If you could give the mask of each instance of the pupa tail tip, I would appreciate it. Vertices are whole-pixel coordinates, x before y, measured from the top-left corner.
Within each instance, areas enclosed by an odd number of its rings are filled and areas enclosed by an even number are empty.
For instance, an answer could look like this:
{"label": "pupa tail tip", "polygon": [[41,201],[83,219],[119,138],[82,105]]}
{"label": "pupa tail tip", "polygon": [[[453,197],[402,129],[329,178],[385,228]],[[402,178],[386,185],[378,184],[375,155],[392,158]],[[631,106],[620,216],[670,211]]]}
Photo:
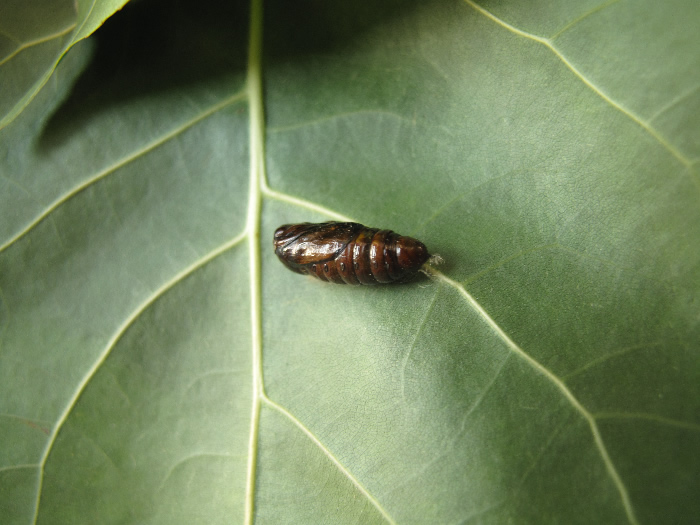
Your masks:
{"label": "pupa tail tip", "polygon": [[436,266],[441,264],[444,263],[444,259],[438,254],[433,254],[435,255],[431,255],[427,262],[428,264],[432,266]]}

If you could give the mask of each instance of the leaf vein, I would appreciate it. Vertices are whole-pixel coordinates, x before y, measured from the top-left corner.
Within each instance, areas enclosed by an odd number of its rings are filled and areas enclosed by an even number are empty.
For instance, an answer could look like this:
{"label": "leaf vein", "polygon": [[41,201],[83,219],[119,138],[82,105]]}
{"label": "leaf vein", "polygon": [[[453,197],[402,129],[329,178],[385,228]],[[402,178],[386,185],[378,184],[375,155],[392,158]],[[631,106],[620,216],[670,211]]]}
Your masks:
{"label": "leaf vein", "polygon": [[23,237],[54,211],[73,197],[92,185],[138,158],[162,145],[213,114],[227,106],[244,99],[245,93],[240,93],[227,98],[205,110],[194,118],[185,122],[128,155],[112,165],[105,168],[93,176],[84,181],[57,198],[32,220],[21,230],[0,246],[0,253]]}
{"label": "leaf vein", "polygon": [[595,7],[584,13],[565,25],[558,31],[549,37],[549,41],[553,41],[557,38],[562,34],[570,29],[574,26],[590,16],[603,10],[608,7],[613,5],[619,2],[621,0],[610,0]]}
{"label": "leaf vein", "polygon": [[248,453],[246,470],[244,523],[253,525],[255,514],[255,492],[258,442],[262,399],[264,395],[264,383],[262,363],[262,309],[260,235],[262,204],[262,188],[265,183],[265,123],[263,101],[262,73],[263,13],[262,0],[254,0],[251,4],[249,23],[249,36],[246,81],[245,89],[249,104],[249,188],[247,216],[245,229],[248,239],[250,280],[252,389],[251,419],[248,440]]}
{"label": "leaf vein", "polygon": [[700,82],[694,86],[680,94],[665,105],[658,109],[648,120],[649,124],[655,120],[663,114],[690,97],[700,90]]}
{"label": "leaf vein", "polygon": [[39,468],[42,466],[39,464],[18,464],[16,465],[11,465],[0,467],[0,472],[5,472],[15,470],[23,470],[30,469]]}
{"label": "leaf vein", "polygon": [[281,192],[272,189],[264,183],[261,189],[264,196],[281,202],[300,207],[319,214],[326,215],[331,218],[343,222],[354,222],[353,219],[327,208],[307,200],[303,199]]}
{"label": "leaf vein", "polygon": [[624,347],[591,360],[580,367],[570,372],[561,378],[563,381],[567,381],[579,375],[592,368],[604,363],[609,360],[626,354],[632,352],[646,349],[661,345],[663,341],[657,341],[653,342],[646,342]]}
{"label": "leaf vein", "polygon": [[363,495],[378,511],[382,515],[386,521],[392,525],[396,523],[390,515],[362,484],[315,435],[298,419],[283,407],[272,400],[263,394],[263,402],[284,416],[308,437],[336,467]]}
{"label": "leaf vein", "polygon": [[404,357],[402,363],[400,374],[401,394],[405,403],[405,371],[411,354],[421,333],[434,306],[439,292],[440,291],[436,289],[433,297],[415,333],[413,340]]}
{"label": "leaf vein", "polygon": [[463,285],[451,279],[433,268],[427,268],[432,276],[446,283],[459,292],[472,307],[513,352],[526,362],[536,371],[553,383],[575,409],[582,414],[588,424],[600,456],[606,469],[618,492],[629,522],[634,525],[638,524],[627,490],[614,465],[607,451],[595,419],[578,400],[563,382],[553,373],[518,346],[500,327],[495,321],[466,290]]}
{"label": "leaf vein", "polygon": [[169,479],[178,468],[185,464],[194,460],[206,458],[235,458],[236,456],[231,454],[215,453],[206,453],[202,452],[189,455],[180,459],[172,465],[158,486],[157,491],[161,491]]}
{"label": "leaf vein", "polygon": [[77,25],[74,21],[74,23],[58,30],[54,32],[35,39],[23,42],[16,38],[8,34],[6,34],[9,40],[18,43],[17,47],[0,61],[0,67],[23,51],[31,47],[57,39],[71,32]]}
{"label": "leaf vein", "polygon": [[[442,448],[439,454],[432,458],[400,483],[392,488],[387,494],[389,494],[408,484],[412,480],[420,476],[441,459],[447,456],[453,451],[459,439],[466,430],[466,425],[470,415],[478,408],[494,385],[497,379],[501,374],[512,353],[508,355],[494,373],[492,378],[479,394],[477,398],[463,415],[459,431],[457,432],[449,445]],[[468,517],[467,521],[472,517]],[[480,510],[477,515],[481,513]]]}
{"label": "leaf vein", "polygon": [[40,474],[35,505],[34,523],[38,518],[43,482],[43,475],[46,462],[56,440],[57,436],[88,384],[106,360],[117,343],[139,317],[145,311],[167,292],[190,275],[220,255],[237,245],[245,239],[247,232],[243,233],[222,244],[181,271],[168,281],[163,284],[156,290],[129,315],[117,329],[91,367],[86,373],[78,384],[64,410],[60,416],[50,435],[44,452],[40,462]]}
{"label": "leaf vein", "polygon": [[557,247],[558,246],[554,243],[539,245],[534,247],[519,251],[510,255],[479,271],[467,277],[464,282],[465,285],[474,282],[490,272],[495,270],[505,265],[510,262],[525,256],[542,251]]}
{"label": "leaf vein", "polygon": [[626,116],[650,135],[675,158],[686,167],[691,164],[691,160],[686,157],[673,145],[667,140],[651,125],[649,121],[645,121],[618,102],[614,100],[578,70],[553,43],[550,39],[538,36],[528,32],[521,30],[499,18],[472,0],[463,0],[470,6],[478,12],[510,31],[522,37],[532,40],[545,46],[576,76],[590,89],[612,107]]}

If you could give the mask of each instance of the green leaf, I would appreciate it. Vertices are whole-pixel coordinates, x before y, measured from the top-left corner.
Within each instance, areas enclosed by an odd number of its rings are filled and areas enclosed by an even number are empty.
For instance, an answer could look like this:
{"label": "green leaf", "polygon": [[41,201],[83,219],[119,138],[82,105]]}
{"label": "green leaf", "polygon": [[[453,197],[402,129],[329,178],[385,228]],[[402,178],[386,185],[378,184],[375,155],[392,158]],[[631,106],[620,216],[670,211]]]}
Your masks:
{"label": "green leaf", "polygon": [[[0,514],[6,523],[692,523],[700,511],[700,171],[700,6],[696,1],[528,2],[268,2],[263,20],[260,4],[137,2],[66,53],[42,90],[25,72],[4,70],[0,103],[12,120],[0,133]],[[446,261],[412,284],[381,287],[333,286],[288,272],[271,252],[272,231],[285,222],[349,219],[419,237]],[[25,64],[50,71],[50,60],[38,56]]]}
{"label": "green leaf", "polygon": [[3,0],[0,10],[0,81],[2,88],[0,99],[0,129],[10,123],[28,104],[49,79],[58,62],[72,45],[93,33],[110,16],[124,5],[129,0]]}

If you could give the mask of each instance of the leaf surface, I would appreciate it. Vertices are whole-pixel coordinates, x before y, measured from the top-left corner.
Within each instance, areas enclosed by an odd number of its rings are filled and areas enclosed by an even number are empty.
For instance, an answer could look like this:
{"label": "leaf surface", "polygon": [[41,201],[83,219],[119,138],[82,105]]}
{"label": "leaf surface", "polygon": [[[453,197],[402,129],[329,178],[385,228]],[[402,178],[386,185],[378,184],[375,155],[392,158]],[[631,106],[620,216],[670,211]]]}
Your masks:
{"label": "leaf surface", "polygon": [[2,95],[0,99],[0,129],[10,123],[28,104],[49,79],[58,62],[67,50],[78,41],[89,36],[110,16],[124,5],[129,0],[4,0],[0,10],[0,81],[2,85]]}
{"label": "leaf surface", "polygon": [[[72,47],[34,98],[31,83],[0,98],[9,107],[29,97],[0,135],[0,441],[0,513],[10,523],[544,523],[689,523],[697,516],[700,462],[700,176],[699,6],[694,2],[467,2],[295,3],[241,5],[136,3],[114,17],[94,36]],[[272,254],[272,232],[282,223],[347,219],[417,237],[446,262],[412,284],[381,287],[333,286],[288,272]]]}

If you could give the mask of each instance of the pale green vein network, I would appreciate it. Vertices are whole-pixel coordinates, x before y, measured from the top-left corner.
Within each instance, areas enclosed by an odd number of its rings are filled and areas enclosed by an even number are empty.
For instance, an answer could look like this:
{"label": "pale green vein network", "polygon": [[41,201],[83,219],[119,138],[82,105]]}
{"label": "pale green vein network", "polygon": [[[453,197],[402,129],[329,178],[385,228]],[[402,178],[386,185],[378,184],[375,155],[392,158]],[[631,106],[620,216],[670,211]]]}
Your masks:
{"label": "pale green vein network", "polygon": [[[260,362],[262,348],[261,331],[259,232],[261,201],[264,196],[320,213],[338,220],[351,220],[334,211],[304,200],[272,190],[265,182],[263,158],[264,117],[262,113],[261,61],[262,19],[260,1],[254,1],[251,16],[251,55],[248,84],[248,94],[251,106],[251,144],[251,179],[248,221],[245,232],[226,243],[175,276],[152,294],[122,325],[109,342],[102,354],[78,386],[72,398],[54,428],[39,467],[42,471],[57,436],[81,393],[124,333],[143,312],[164,293],[190,274],[227,250],[247,239],[250,245],[251,279],[251,296],[253,303],[253,344],[255,375],[254,420],[251,426],[251,446],[249,460],[247,523],[253,523],[253,495],[257,432],[257,424],[261,401],[282,413],[309,437],[368,499],[391,524],[392,519],[372,496],[313,434],[299,421],[282,407],[266,397],[263,390]],[[588,421],[597,446],[609,472],[619,490],[630,521],[636,523],[626,490],[609,458],[593,416],[585,410],[561,381],[517,346],[496,324],[461,285],[437,272],[432,273],[437,277],[458,290],[496,332],[513,350],[558,387],[571,403]],[[218,104],[199,116],[98,174],[55,201],[23,230],[0,247],[0,252],[23,236],[50,213],[77,193],[135,158],[148,152],[219,109],[240,99],[243,95],[239,94]],[[583,77],[554,47],[549,40],[524,33],[504,23],[469,0],[465,0],[468,4],[510,30],[547,46],[576,74],[591,88],[614,107],[627,115],[650,133],[687,166],[689,161],[660,137],[656,131],[610,99]],[[697,426],[636,414],[597,414],[596,417],[630,417],[645,418],[696,430]],[[35,522],[38,515],[41,484],[36,495]]]}
{"label": "pale green vein network", "polygon": [[[74,31],[74,37],[63,49],[56,57],[55,61],[52,66],[46,69],[43,74],[34,84],[27,95],[20,100],[11,111],[0,120],[0,130],[4,127],[14,120],[14,119],[30,102],[51,77],[56,65],[70,48],[73,45],[79,40],[88,36],[88,34],[81,34],[83,30],[94,10],[97,0],[93,0],[80,27],[76,29],[76,24],[72,25],[66,32]],[[0,252],[5,247],[0,245]],[[52,35],[52,37],[60,37],[60,35]]]}
{"label": "pale green vein network", "polygon": [[76,32],[76,36],[79,36],[82,32],[91,16],[94,11],[97,1],[98,0],[93,0],[84,18],[82,23]]}
{"label": "pale green vein network", "polygon": [[462,281],[463,285],[469,285],[482,277],[498,268],[502,267],[510,262],[531,254],[547,250],[560,250],[574,255],[580,258],[602,263],[610,267],[627,272],[642,279],[657,283],[662,286],[670,286],[668,282],[654,276],[648,276],[636,269],[618,263],[607,258],[596,256],[581,250],[571,248],[558,241],[539,245],[530,248],[518,251],[502,258],[485,268],[467,276]]}
{"label": "pale green vein network", "polygon": [[558,243],[550,243],[546,244],[538,245],[528,249],[521,250],[501,259],[490,265],[468,276],[463,280],[464,284],[470,284],[496,269],[504,266],[508,263],[531,254],[557,247]]}
{"label": "pale green vein network", "polygon": [[49,422],[30,419],[26,418],[26,417],[8,413],[0,413],[0,418],[5,418],[22,422],[30,425],[30,426],[34,425],[38,427],[45,426],[51,424]]}
{"label": "pale green vein network", "polygon": [[682,102],[688,99],[700,90],[700,83],[683,92],[670,101],[665,105],[658,109],[653,115],[649,117],[648,122],[650,123],[668,111]]}
{"label": "pale green vein network", "polygon": [[353,222],[351,218],[338,213],[328,208],[316,204],[272,189],[263,181],[261,189],[262,194],[267,197],[275,200],[299,207],[317,213],[327,216],[338,221],[347,222]]}
{"label": "pale green vein network", "polygon": [[262,85],[262,35],[263,27],[262,0],[253,0],[251,8],[250,35],[248,62],[247,91],[250,108],[250,178],[248,212],[246,229],[250,250],[251,291],[253,372],[253,397],[248,452],[248,463],[246,479],[245,512],[245,524],[252,525],[255,517],[255,487],[261,404],[265,404],[281,413],[303,432],[378,511],[388,523],[393,525],[395,522],[383,507],[336,457],[301,422],[285,409],[267,397],[265,393],[262,365],[262,322],[260,240],[260,226],[263,197],[278,200],[344,221],[349,219],[331,210],[304,200],[275,191],[268,186],[265,178],[264,149],[265,128]]}
{"label": "pale green vein network", "polygon": [[306,426],[283,407],[273,401],[263,394],[262,401],[269,406],[280,413],[292,422],[298,428],[324,453],[340,472],[344,474],[347,478],[363,495],[380,513],[388,523],[392,525],[396,523],[393,519],[375,498],[371,494],[332,453]]}
{"label": "pale green vein network", "polygon": [[[238,94],[225,100],[164,136],[114,165],[104,170],[52,203],[24,229],[0,247],[1,252],[23,236],[59,206],[79,192],[135,158],[151,150],[216,111],[247,96],[250,103],[250,153],[251,157],[248,217],[245,231],[180,272],[156,291],[124,321],[78,386],[52,432],[39,467],[41,472],[35,510],[35,523],[38,515],[44,466],[58,434],[82,392],[124,333],[142,313],[162,295],[187,276],[219,255],[246,240],[249,244],[251,280],[253,369],[253,414],[249,444],[246,502],[246,523],[254,523],[254,495],[258,429],[261,402],[283,414],[313,441],[316,445],[377,509],[389,523],[395,523],[391,517],[362,485],[304,425],[286,410],[265,396],[261,364],[262,348],[261,322],[260,223],[262,198],[266,197],[316,212],[338,220],[346,221],[351,219],[334,211],[311,202],[273,190],[266,184],[264,172],[264,121],[262,97],[262,9],[261,0],[253,0],[251,12],[251,29],[247,89],[245,94]],[[578,401],[561,380],[517,346],[460,284],[432,269],[431,275],[457,290],[513,352],[553,383],[588,422],[597,447],[609,474],[618,490],[630,523],[637,523],[626,489],[609,457],[594,417],[626,417],[645,418],[696,430],[696,426],[638,414],[590,414]],[[464,0],[467,4],[497,23],[517,34],[546,45],[575,74],[589,87],[612,106],[622,112],[652,135],[670,152],[687,167],[691,163],[652,127],[612,100],[583,76],[553,45],[551,40],[526,33],[507,24],[470,0]]]}
{"label": "pale green vein network", "polygon": [[562,377],[562,380],[567,381],[591,369],[601,365],[611,360],[625,355],[632,352],[645,350],[654,347],[661,346],[662,342],[660,341],[656,341],[652,342],[642,343],[621,348],[615,351],[610,352],[602,356],[588,362],[579,368],[572,371]]}
{"label": "pale green vein network", "polygon": [[228,458],[228,459],[236,457],[236,456],[229,454],[206,453],[200,452],[182,458],[172,465],[159,484],[157,489],[158,491],[163,490],[168,481],[172,476],[174,472],[190,462],[206,458]]}
{"label": "pale green vein network", "polygon": [[22,229],[0,246],[0,253],[23,237],[60,206],[87,188],[138,158],[152,151],[223,108],[244,99],[244,93],[237,93],[204,110],[193,118],[183,123],[121,159],[92,176],[62,195],[58,197]]}
{"label": "pale green vein network", "polygon": [[559,378],[524,351],[506,334],[481,306],[466,290],[463,286],[440,272],[431,268],[429,274],[455,288],[481,317],[508,346],[512,351],[555,385],[570,403],[588,422],[594,441],[608,473],[618,491],[628,518],[629,522],[636,525],[638,522],[635,516],[627,490],[610,458],[594,417],[585,409],[568,388]]}
{"label": "pale green vein network", "polygon": [[692,164],[692,160],[683,155],[678,149],[669,142],[651,125],[649,121],[645,121],[607,95],[604,91],[588,79],[574,66],[554,44],[552,39],[538,36],[519,29],[504,21],[497,17],[487,10],[476,3],[472,0],[464,0],[464,2],[483,15],[513,33],[522,37],[532,40],[541,44],[548,48],[557,58],[589,88],[612,107],[625,115],[643,129],[676,158],[683,166],[688,167]]}
{"label": "pale green vein network", "polygon": [[[638,524],[627,490],[614,465],[608,453],[599,430],[595,417],[585,409],[561,379],[533,358],[522,349],[510,338],[481,306],[466,290],[463,285],[451,279],[435,269],[428,266],[424,267],[427,273],[434,278],[443,282],[456,290],[490,327],[500,339],[504,341],[511,351],[525,361],[536,371],[553,383],[569,402],[584,418],[588,424],[596,447],[607,471],[617,490],[629,522],[634,525]],[[282,193],[268,190],[266,194],[281,201],[300,206],[305,209],[316,211],[322,208],[310,202],[294,197],[287,196]],[[337,216],[337,213],[330,212],[329,216]]]}
{"label": "pale green vein network", "polygon": [[532,460],[529,467],[523,473],[518,482],[514,485],[513,493],[493,504],[471,515],[461,522],[461,525],[471,522],[488,513],[492,512],[501,507],[508,501],[509,497],[513,498],[513,494],[518,494],[522,489],[527,479],[547,452],[555,440],[568,425],[567,421],[563,421],[551,432],[544,445]]}
{"label": "pale green vein network", "polygon": [[96,360],[79,383],[53,429],[49,438],[42,458],[40,462],[40,472],[33,523],[37,521],[39,510],[44,477],[44,471],[45,465],[57,437],[60,431],[85,388],[106,360],[117,343],[128,329],[143,313],[147,309],[169,290],[193,273],[217,257],[241,243],[246,238],[247,232],[244,232],[222,244],[182,270],[158,288],[140,305],[129,315],[117,329],[106,345],[100,356]]}
{"label": "pale green vein network", "polygon": [[75,24],[73,24],[56,32],[33,40],[20,43],[14,50],[0,61],[0,67],[21,52],[31,47],[42,44],[61,37],[71,32],[75,28]]}
{"label": "pale green vein network", "polygon": [[621,0],[610,0],[607,2],[603,3],[584,13],[567,24],[554,34],[549,37],[549,41],[553,41],[561,35],[580,22],[586,18],[606,8],[619,2]]}
{"label": "pale green vein network", "polygon": [[[475,400],[463,415],[459,431],[455,435],[448,448],[447,446],[430,460],[409,476],[405,478],[386,493],[388,495],[406,485],[414,479],[419,477],[433,465],[453,451],[457,443],[467,428],[467,422],[470,416],[476,411],[492,388],[496,383],[512,354],[508,355],[494,372],[488,384],[483,387]],[[464,522],[470,521],[471,517],[467,517]]]}
{"label": "pale green vein network", "polygon": [[41,467],[41,464],[18,464],[2,467],[0,467],[0,472],[4,472],[18,470],[35,469]]}
{"label": "pale green vein network", "polygon": [[427,322],[427,320],[435,304],[440,290],[436,290],[430,303],[423,317],[411,343],[402,361],[400,376],[401,392],[402,399],[405,400],[405,373],[408,362],[418,340]]}

